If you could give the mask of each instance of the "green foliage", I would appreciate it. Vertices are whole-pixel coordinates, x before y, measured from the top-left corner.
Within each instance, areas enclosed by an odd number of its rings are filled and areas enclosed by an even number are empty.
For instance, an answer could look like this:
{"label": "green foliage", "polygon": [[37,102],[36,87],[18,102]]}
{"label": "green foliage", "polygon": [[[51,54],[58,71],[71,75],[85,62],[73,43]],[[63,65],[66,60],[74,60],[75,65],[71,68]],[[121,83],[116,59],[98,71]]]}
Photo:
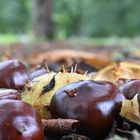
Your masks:
{"label": "green foliage", "polygon": [[8,33],[6,32],[15,33],[22,33],[20,32],[24,33],[27,29],[28,24],[29,20],[29,12],[28,8],[27,3],[28,0],[6,0],[2,1],[2,0],[0,2],[0,10],[1,8],[0,17],[0,33]]}
{"label": "green foliage", "polygon": [[54,3],[55,7],[54,16],[53,16],[57,31],[56,32],[57,36],[59,33],[63,33],[63,35],[68,36],[77,35],[93,37],[117,36],[132,36],[139,35],[140,33],[139,29],[140,23],[139,12],[140,14],[140,1],[138,0],[119,0],[115,1],[111,0],[71,0],[70,1],[66,0],[58,0],[60,1],[55,0]]}
{"label": "green foliage", "polygon": [[[64,38],[74,36],[98,37],[122,36],[126,36],[130,37],[135,36],[140,34],[139,25],[140,27],[140,20],[139,16],[140,10],[140,0],[53,0],[54,7],[53,16],[53,20],[55,27],[55,34],[56,38]],[[32,18],[31,17],[32,9],[32,5],[35,0],[0,0],[0,7],[1,10],[0,15],[0,33],[26,33],[32,30],[31,26],[32,22],[31,23]]]}
{"label": "green foliage", "polygon": [[75,34],[76,36],[77,32],[77,27],[78,29],[77,24],[78,22],[82,22],[83,21],[78,21],[77,23],[77,21],[81,15],[82,11],[81,13],[82,8],[81,5],[82,7],[81,3],[82,5],[83,0],[80,1],[80,4],[79,1],[80,0],[69,0],[71,1],[65,0],[59,0],[59,2],[56,0],[54,2],[54,12],[53,19],[55,23],[56,27],[56,32],[58,36],[60,35],[71,36]]}

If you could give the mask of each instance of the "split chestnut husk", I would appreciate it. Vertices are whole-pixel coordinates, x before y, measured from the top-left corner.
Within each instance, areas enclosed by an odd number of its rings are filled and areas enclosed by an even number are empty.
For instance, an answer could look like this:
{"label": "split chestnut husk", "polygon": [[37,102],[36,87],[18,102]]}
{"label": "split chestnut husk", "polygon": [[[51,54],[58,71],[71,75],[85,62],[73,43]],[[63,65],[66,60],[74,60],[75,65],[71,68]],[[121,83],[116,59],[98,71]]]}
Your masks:
{"label": "split chestnut husk", "polygon": [[50,111],[49,107],[51,99],[55,92],[61,88],[62,87],[70,83],[78,81],[90,79],[88,76],[75,73],[74,72],[70,73],[64,72],[59,72],[57,73],[52,72],[45,74],[41,76],[37,77],[34,79],[29,83],[28,84],[27,88],[25,88],[25,91],[23,91],[21,96],[23,101],[28,103],[35,107],[39,114],[41,118],[48,119],[46,118],[51,118]]}

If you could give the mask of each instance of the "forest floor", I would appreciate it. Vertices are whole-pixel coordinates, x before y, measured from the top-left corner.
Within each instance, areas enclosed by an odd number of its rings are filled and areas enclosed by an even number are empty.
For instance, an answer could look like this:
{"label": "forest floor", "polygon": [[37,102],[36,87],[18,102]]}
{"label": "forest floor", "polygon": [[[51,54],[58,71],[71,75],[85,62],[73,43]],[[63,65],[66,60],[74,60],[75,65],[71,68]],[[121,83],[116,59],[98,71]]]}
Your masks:
{"label": "forest floor", "polygon": [[[83,63],[78,63],[82,65],[83,64],[87,64],[89,65],[84,65],[84,70],[83,68],[84,74],[88,72],[92,68],[93,75],[96,70],[98,70],[115,61],[117,62],[120,61],[124,61],[128,60],[135,61],[139,63],[140,59],[140,41],[136,42],[130,42],[126,44],[124,43],[117,42],[113,44],[104,44],[100,45],[92,42],[83,42],[73,41],[75,42],[67,41],[55,41],[57,42],[53,42],[31,43],[16,43],[0,45],[0,61],[12,59],[16,59],[20,60],[26,64],[31,68],[32,72],[36,69],[38,65],[43,64],[47,64],[42,62],[46,61],[49,64],[54,64],[52,69],[58,68],[58,63],[61,68],[62,68],[62,65],[67,66],[64,68],[73,68],[74,72],[77,67],[76,66],[79,61]],[[138,135],[137,132],[133,131],[129,134],[128,131],[121,131],[124,133],[122,133],[126,138],[126,133],[128,134],[133,136],[133,137]],[[111,140],[115,140],[114,136]],[[58,71],[63,69],[56,69],[58,70]],[[94,67],[95,71],[93,71]],[[49,67],[44,67],[47,68]],[[46,68],[45,71],[46,73]]]}
{"label": "forest floor", "polygon": [[[134,59],[139,61],[140,59],[140,42],[138,38],[138,40],[134,40],[130,42],[130,41],[126,43],[120,43],[119,40],[114,43],[108,43],[101,44],[92,42],[80,41],[77,40],[73,41],[62,41],[33,43],[15,43],[0,45],[0,60],[15,59],[17,59],[23,61],[29,65],[32,66],[32,65],[41,63],[44,59],[48,59],[49,62],[50,57],[51,55],[51,60],[53,56],[57,62],[57,56],[59,60],[61,58],[65,59],[70,56],[72,59],[81,55],[85,55],[78,52],[85,52],[87,57],[91,54],[93,54],[97,59],[104,60],[104,58],[106,58],[110,61],[108,63],[114,61],[120,61],[128,59]],[[101,67],[106,65],[107,63],[103,65]],[[82,56],[80,56],[80,57],[84,57]]]}

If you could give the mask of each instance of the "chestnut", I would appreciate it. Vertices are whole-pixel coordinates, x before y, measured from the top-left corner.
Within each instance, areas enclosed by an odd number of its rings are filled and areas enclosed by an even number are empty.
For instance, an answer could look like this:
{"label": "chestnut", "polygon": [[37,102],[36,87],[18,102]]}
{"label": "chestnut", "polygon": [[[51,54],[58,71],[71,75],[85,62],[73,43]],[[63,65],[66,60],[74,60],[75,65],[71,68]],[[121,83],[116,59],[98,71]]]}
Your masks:
{"label": "chestnut", "polygon": [[120,87],[120,88],[123,92],[126,99],[123,101],[121,110],[120,115],[124,118],[140,126],[140,80],[134,80],[130,81],[126,83],[121,86]]}
{"label": "chestnut", "polygon": [[139,93],[140,95],[140,80],[131,80],[127,82],[120,86],[120,88],[124,94],[125,98],[129,100],[133,99],[135,95]]}
{"label": "chestnut", "polygon": [[29,72],[25,65],[21,62],[17,60],[10,60],[6,61],[0,62],[0,88],[10,88],[20,90],[22,90],[25,84],[29,79],[30,81],[30,77]]}
{"label": "chestnut", "polygon": [[31,79],[33,79],[42,75],[46,74],[47,72],[48,71],[44,68],[39,68],[41,69],[34,70],[31,74]]}
{"label": "chestnut", "polygon": [[117,86],[112,83],[105,81],[100,82],[88,80],[83,80],[85,81],[75,82],[67,85],[58,90],[54,95],[51,101],[50,106],[51,114],[53,118],[74,119],[78,120],[80,124],[77,131],[80,134],[82,134],[90,137],[94,139],[102,139],[106,137],[109,133],[112,127],[113,127],[113,123],[117,116],[120,111],[122,102],[124,99],[123,93],[119,90]]}
{"label": "chestnut", "polygon": [[30,105],[19,100],[10,100],[6,99],[8,100],[1,100],[0,103],[0,139],[3,140],[43,140],[43,130],[41,121],[35,109],[31,106]]}
{"label": "chestnut", "polygon": [[0,99],[9,99],[20,100],[21,98],[20,94],[17,90],[11,89],[0,89]]}

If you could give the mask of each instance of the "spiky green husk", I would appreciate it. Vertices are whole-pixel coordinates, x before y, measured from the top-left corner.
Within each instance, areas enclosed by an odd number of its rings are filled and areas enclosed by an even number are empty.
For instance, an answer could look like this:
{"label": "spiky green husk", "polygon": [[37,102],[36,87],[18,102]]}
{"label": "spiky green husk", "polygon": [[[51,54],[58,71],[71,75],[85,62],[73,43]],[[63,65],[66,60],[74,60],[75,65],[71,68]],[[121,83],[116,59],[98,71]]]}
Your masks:
{"label": "spiky green husk", "polygon": [[[23,91],[21,97],[22,95],[22,101],[26,102],[30,104],[34,107],[35,107],[38,112],[39,113],[41,118],[51,118],[50,112],[49,109],[49,105],[52,97],[57,90],[66,85],[73,82],[77,82],[83,80],[88,80],[91,78],[85,75],[78,74],[73,72],[73,73],[60,72],[56,73],[52,72],[41,76],[34,79],[29,83],[28,82],[28,87]],[[55,84],[54,88],[53,88],[49,91],[42,94],[41,95],[44,86],[48,85],[51,80],[55,75],[54,81],[55,79]]]}

